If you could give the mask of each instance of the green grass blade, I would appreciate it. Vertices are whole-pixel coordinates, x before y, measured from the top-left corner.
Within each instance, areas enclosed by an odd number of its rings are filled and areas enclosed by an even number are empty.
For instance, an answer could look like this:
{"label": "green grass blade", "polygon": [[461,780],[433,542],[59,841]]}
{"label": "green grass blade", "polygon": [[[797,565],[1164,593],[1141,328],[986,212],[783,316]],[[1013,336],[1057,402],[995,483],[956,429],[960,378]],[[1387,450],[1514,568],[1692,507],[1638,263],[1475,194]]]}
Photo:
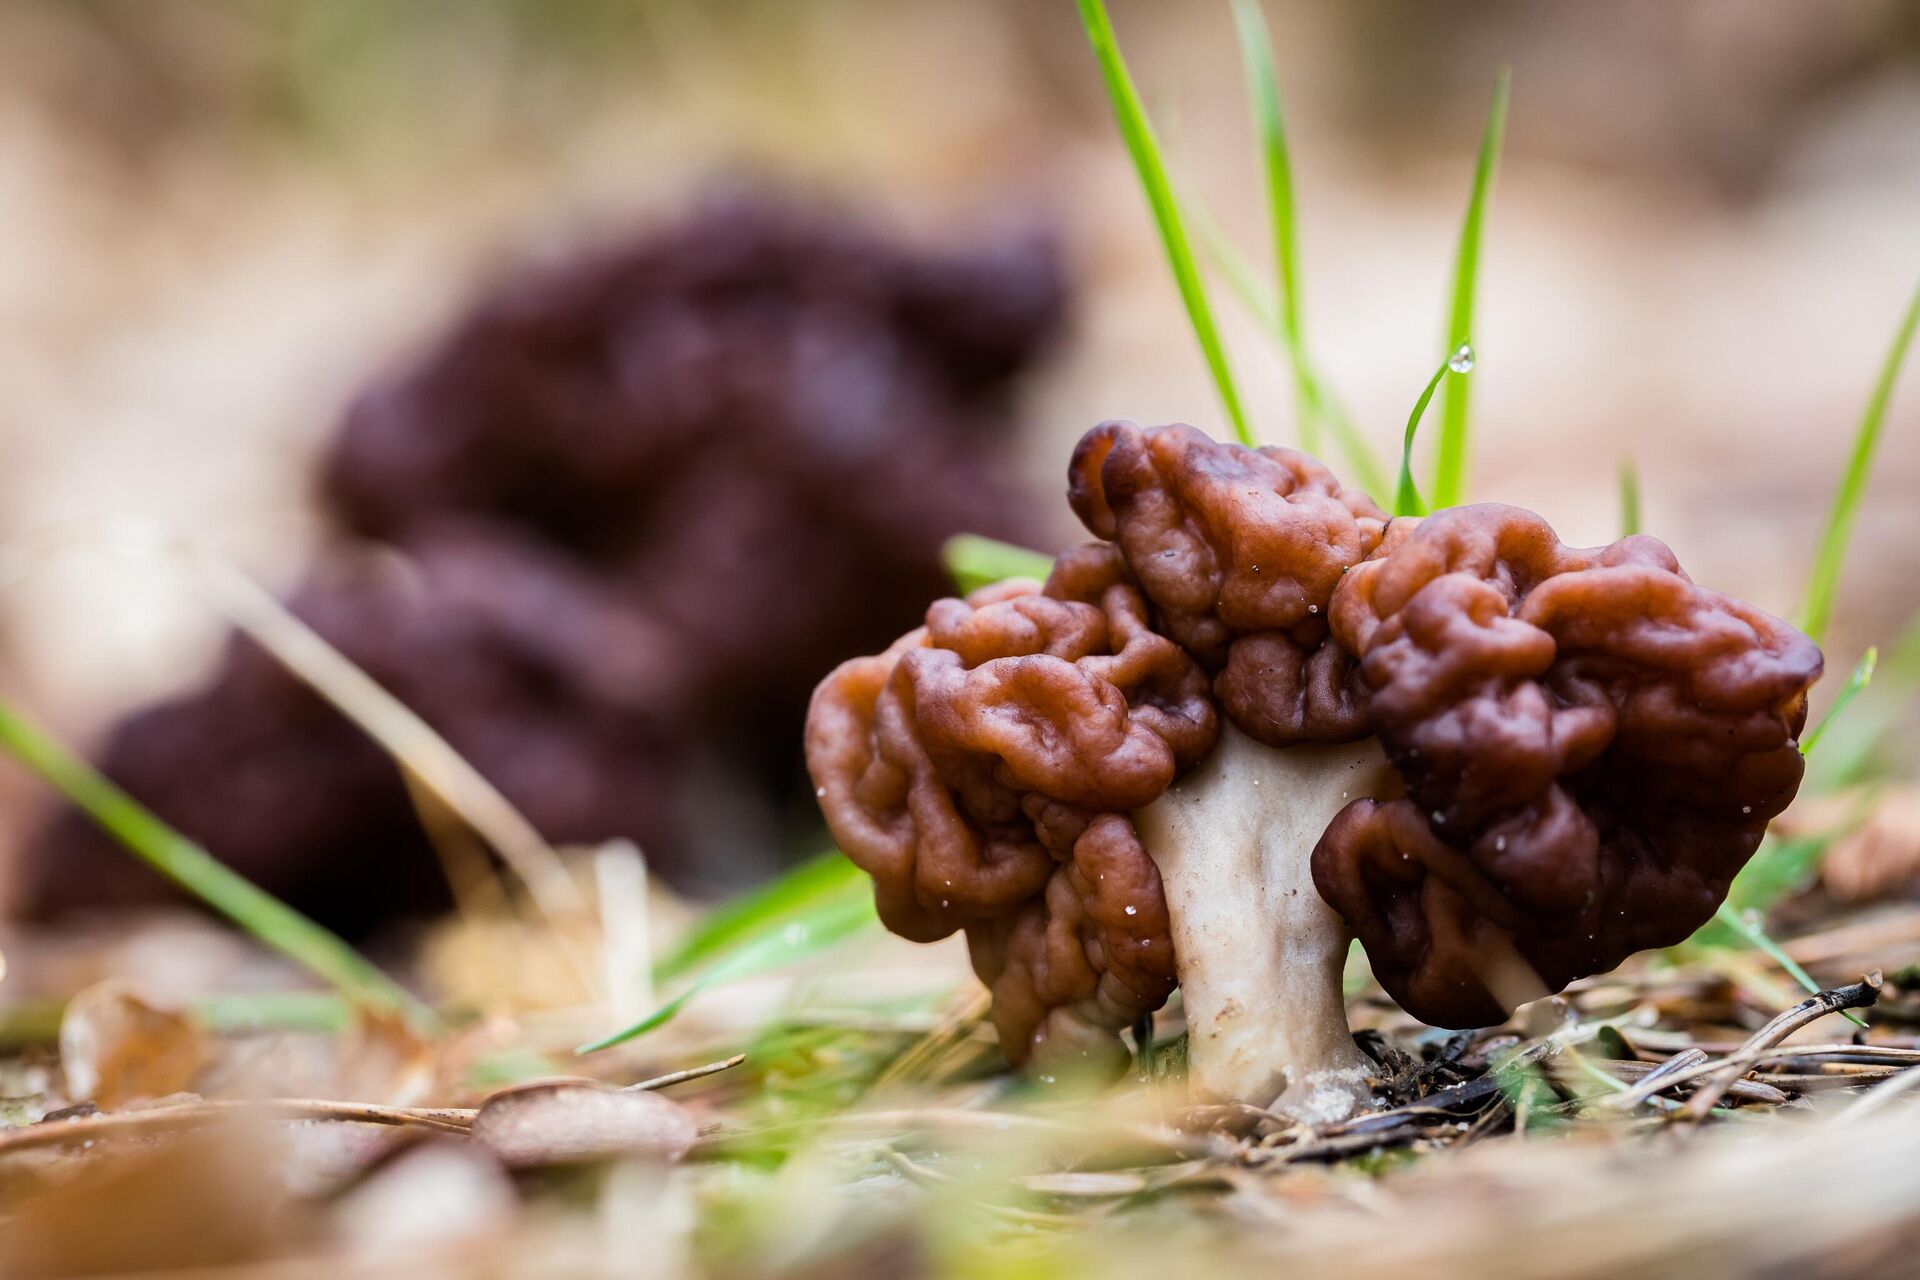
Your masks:
{"label": "green grass blade", "polygon": [[1052,558],[1040,552],[983,536],[963,533],[949,538],[942,548],[942,562],[961,593],[969,593],[981,587],[1011,578],[1028,577],[1044,581],[1051,572]]}
{"label": "green grass blade", "polygon": [[[1740,911],[1723,902],[1716,914],[1717,921],[1740,936],[1747,944],[1765,954],[1809,993],[1818,993],[1821,989],[1818,983],[1772,939],[1756,924],[1747,919]],[[1850,1011],[1842,1011],[1843,1017],[1863,1029],[1868,1029],[1868,1024]]]}
{"label": "green grass blade", "polygon": [[1289,150],[1269,30],[1257,0],[1235,0],[1234,11],[1264,178],[1271,229],[1279,330],[1294,373],[1297,428],[1301,449],[1316,455],[1320,454],[1320,403],[1305,355],[1298,247],[1298,228]]}
{"label": "green grass blade", "polygon": [[1382,465],[1344,404],[1320,381],[1317,373],[1311,373],[1309,384],[1313,396],[1343,453],[1353,483],[1371,496],[1388,492],[1388,480]]}
{"label": "green grass blade", "polygon": [[810,859],[768,883],[743,894],[711,910],[674,950],[654,967],[655,981],[670,981],[718,959],[733,950],[755,942],[793,922],[800,921],[823,910],[832,910],[850,899],[871,896],[871,884],[864,872],[835,849]]}
{"label": "green grass blade", "polygon": [[1401,464],[1392,513],[1395,517],[1428,515],[1428,508],[1422,500],[1413,477],[1412,456],[1418,427],[1437,389],[1449,373],[1456,372],[1463,374],[1471,370],[1473,357],[1470,345],[1463,344],[1442,361],[1416,401],[1405,429]]}
{"label": "green grass blade", "polygon": [[[333,985],[341,994],[365,1009],[431,1022],[430,1011],[337,936],[255,886],[176,831],[10,707],[0,701],[0,743],[140,859],[258,939]],[[379,893],[382,886],[369,884],[368,893]]]}
{"label": "green grass blade", "polygon": [[1631,459],[1621,459],[1618,472],[1621,537],[1629,537],[1641,533],[1642,525],[1640,480],[1636,465]]}
{"label": "green grass blade", "polygon": [[[1485,214],[1505,130],[1510,88],[1510,72],[1503,67],[1496,77],[1493,96],[1480,145],[1471,195],[1463,221],[1455,257],[1448,325],[1447,350],[1453,351],[1466,341],[1473,330],[1476,289]],[[1467,459],[1470,451],[1470,387],[1464,380],[1449,383],[1443,401],[1432,488],[1434,504],[1439,507],[1456,505],[1464,500]]]}
{"label": "green grass blade", "polygon": [[1186,220],[1199,238],[1202,250],[1225,281],[1234,297],[1248,313],[1284,347],[1287,343],[1284,326],[1273,294],[1247,256],[1224,230],[1201,199],[1189,189],[1182,202]]}
{"label": "green grass blade", "polygon": [[600,1051],[637,1038],[671,1021],[701,992],[723,983],[787,967],[825,951],[861,931],[877,928],[879,923],[871,895],[863,890],[859,897],[838,902],[831,907],[785,923],[778,930],[730,952],[704,972],[686,990],[634,1024],[579,1047],[576,1052],[582,1054]]}
{"label": "green grass blade", "polygon": [[1850,537],[1871,471],[1881,431],[1899,373],[1920,325],[1920,288],[1916,289],[1890,348],[1856,432],[1852,453],[1834,498],[1810,574],[1799,622],[1801,629],[1818,643],[1822,641],[1829,625]]}
{"label": "green grass blade", "polygon": [[1890,645],[1884,646],[1876,665],[1872,687],[1852,705],[1844,719],[1829,715],[1821,728],[1820,751],[1808,757],[1808,772],[1802,789],[1827,792],[1851,786],[1884,772],[1892,762],[1884,748],[1887,737],[1910,719],[1909,708],[1920,687],[1920,614],[1910,618]]}
{"label": "green grass blade", "polygon": [[1103,77],[1114,114],[1155,221],[1170,266],[1196,336],[1237,439],[1250,447],[1255,443],[1206,294],[1205,287],[1158,142],[1122,56],[1103,0],[1079,0],[1079,11]]}
{"label": "green grass blade", "polygon": [[[1330,427],[1347,465],[1348,477],[1358,487],[1376,498],[1389,492],[1391,486],[1386,471],[1350,413],[1301,349],[1291,353],[1296,379],[1311,402],[1311,410]],[[1188,198],[1189,220],[1200,235],[1203,248],[1237,300],[1285,349],[1289,344],[1273,297],[1241,250],[1224,234],[1199,201]]]}
{"label": "green grass blade", "polygon": [[1803,736],[1800,745],[1802,755],[1810,755],[1827,729],[1870,683],[1878,661],[1878,647],[1869,647],[1813,732]]}

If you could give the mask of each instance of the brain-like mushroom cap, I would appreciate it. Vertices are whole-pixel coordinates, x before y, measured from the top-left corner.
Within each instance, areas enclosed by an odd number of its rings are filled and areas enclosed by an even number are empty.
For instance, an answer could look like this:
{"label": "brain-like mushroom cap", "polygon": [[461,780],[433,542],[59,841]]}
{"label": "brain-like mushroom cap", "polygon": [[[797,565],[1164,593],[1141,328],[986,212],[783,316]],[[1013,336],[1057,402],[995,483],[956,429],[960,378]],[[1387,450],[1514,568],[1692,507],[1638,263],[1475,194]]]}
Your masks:
{"label": "brain-like mushroom cap", "polygon": [[975,968],[991,991],[1000,1041],[1013,1062],[1089,1059],[1111,1068],[1125,1062],[1117,1032],[1164,1001],[1175,984],[1172,947],[1159,875],[1128,817],[1212,749],[1218,729],[1203,673],[1179,647],[1150,628],[1146,604],[1114,548],[1094,545],[1063,555],[1046,586],[1006,584],[932,606],[926,624],[882,654],[842,664],[817,690],[807,724],[806,755],[829,826],[846,854],[874,877],[881,919],[897,934],[926,942],[964,928]]}
{"label": "brain-like mushroom cap", "polygon": [[1638,535],[1592,551],[1565,547],[1539,516],[1517,508],[1481,504],[1394,523],[1373,559],[1349,572],[1333,600],[1333,636],[1361,658],[1375,728],[1408,789],[1402,800],[1354,802],[1333,821],[1313,855],[1316,885],[1357,932],[1383,985],[1409,1013],[1436,1026],[1482,1026],[1507,1016],[1511,1002],[1489,990],[1489,967],[1517,953],[1551,989],[1614,966],[1632,952],[1678,942],[1709,918],[1802,777],[1797,739],[1823,658],[1811,640],[1767,613],[1693,583],[1659,540]]}
{"label": "brain-like mushroom cap", "polygon": [[1378,547],[1387,518],[1363,492],[1343,488],[1332,472],[1308,455],[1286,448],[1253,449],[1214,441],[1196,428],[1180,424],[1151,428],[1119,421],[1094,428],[1081,439],[1070,465],[1070,503],[1092,533],[1115,542],[1155,610],[1160,627],[1214,674],[1213,689],[1230,720],[1267,745],[1351,741],[1367,735],[1365,697],[1348,652],[1328,639],[1328,604],[1343,575]]}

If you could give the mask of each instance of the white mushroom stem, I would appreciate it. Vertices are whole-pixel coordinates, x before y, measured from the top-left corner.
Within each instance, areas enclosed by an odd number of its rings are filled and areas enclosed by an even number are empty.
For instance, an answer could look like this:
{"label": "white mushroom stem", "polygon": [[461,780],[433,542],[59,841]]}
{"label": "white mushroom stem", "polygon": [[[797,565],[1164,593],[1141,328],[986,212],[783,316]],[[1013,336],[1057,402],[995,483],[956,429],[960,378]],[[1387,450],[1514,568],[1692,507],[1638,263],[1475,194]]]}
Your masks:
{"label": "white mushroom stem", "polygon": [[1352,1041],[1341,983],[1351,934],[1315,889],[1310,866],[1312,850],[1332,817],[1353,797],[1384,796],[1397,781],[1375,740],[1335,747],[1269,748],[1226,725],[1213,755],[1135,816],[1138,830],[1163,879],[1189,1033],[1189,1079],[1196,1096],[1275,1108],[1311,1124],[1340,1120],[1367,1101],[1369,1062]]}

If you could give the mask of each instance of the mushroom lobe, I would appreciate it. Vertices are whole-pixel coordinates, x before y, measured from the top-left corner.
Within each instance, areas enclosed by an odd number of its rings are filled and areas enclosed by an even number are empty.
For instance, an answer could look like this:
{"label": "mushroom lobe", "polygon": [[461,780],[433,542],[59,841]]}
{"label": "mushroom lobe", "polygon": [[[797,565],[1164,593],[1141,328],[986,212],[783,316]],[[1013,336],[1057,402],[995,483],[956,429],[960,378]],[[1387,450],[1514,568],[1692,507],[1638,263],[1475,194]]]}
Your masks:
{"label": "mushroom lobe", "polygon": [[[1411,1015],[1438,1026],[1476,1026],[1501,1021],[1517,1001],[1612,967],[1635,951],[1678,943],[1711,916],[1775,815],[1793,799],[1804,767],[1796,742],[1823,657],[1810,639],[1767,613],[1690,581],[1663,542],[1640,535],[1594,550],[1567,548],[1537,514],[1492,504],[1450,509],[1419,521],[1395,520],[1373,558],[1349,573],[1333,599],[1333,637],[1360,657],[1375,729],[1407,788],[1401,800],[1352,802],[1331,823],[1312,856],[1315,884],[1358,934],[1384,987]],[[1512,984],[1512,960],[1523,961],[1540,982]]]}
{"label": "mushroom lobe", "polygon": [[1112,547],[1091,545],[1062,556],[1046,586],[1012,582],[932,605],[925,625],[880,655],[844,663],[818,687],[807,723],[806,754],[828,825],[848,856],[874,877],[880,917],[894,933],[927,941],[965,930],[974,967],[993,995],[993,1018],[1009,1060],[1047,1066],[1085,1060],[1111,1073],[1126,1062],[1118,1032],[1163,1003],[1176,982],[1161,880],[1129,817],[1212,749],[1218,729],[1203,673],[1177,645],[1150,629],[1145,601]]}
{"label": "mushroom lobe", "polygon": [[1284,447],[1254,449],[1216,441],[1184,423],[1146,429],[1129,422],[1110,422],[1084,435],[1070,464],[1070,503],[1091,532],[1115,542],[1156,613],[1159,628],[1186,648],[1211,674],[1222,711],[1241,729],[1267,746],[1355,741],[1368,734],[1365,693],[1348,652],[1328,637],[1328,604],[1345,571],[1364,560],[1379,544],[1387,518],[1362,491],[1343,488],[1331,471],[1307,455]]}

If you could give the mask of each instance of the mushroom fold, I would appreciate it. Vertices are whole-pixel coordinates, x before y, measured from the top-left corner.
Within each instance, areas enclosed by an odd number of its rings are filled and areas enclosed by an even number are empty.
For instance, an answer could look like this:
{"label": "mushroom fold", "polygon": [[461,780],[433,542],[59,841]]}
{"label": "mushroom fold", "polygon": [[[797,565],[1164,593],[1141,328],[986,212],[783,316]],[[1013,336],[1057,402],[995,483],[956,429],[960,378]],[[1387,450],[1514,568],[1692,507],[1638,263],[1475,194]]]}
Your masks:
{"label": "mushroom fold", "polygon": [[846,854],[874,877],[880,917],[897,934],[926,942],[965,929],[974,967],[993,994],[993,1019],[1009,1058],[1045,1070],[1085,1061],[1110,1074],[1127,1060],[1117,1033],[1166,1000],[1174,985],[1173,953],[1160,879],[1129,817],[1212,749],[1218,726],[1201,671],[1179,647],[1149,627],[1145,602],[1112,548],[1090,546],[1061,558],[1046,586],[1013,582],[931,606],[925,625],[879,656],[844,663],[816,691],[806,734],[807,757],[830,825]]}
{"label": "mushroom fold", "polygon": [[1355,929],[1382,984],[1410,1014],[1440,1027],[1494,1024],[1536,990],[1512,990],[1500,971],[1516,952],[1549,991],[1613,967],[1633,952],[1680,942],[1711,916],[1776,815],[1793,799],[1804,768],[1796,743],[1823,657],[1812,641],[1778,618],[1692,582],[1660,540],[1638,535],[1592,551],[1565,547],[1541,517],[1519,508],[1479,504],[1394,523],[1374,558],[1351,573],[1334,597],[1334,638],[1361,657],[1376,729],[1408,792],[1398,801],[1356,800],[1335,819],[1313,855],[1319,890]]}

